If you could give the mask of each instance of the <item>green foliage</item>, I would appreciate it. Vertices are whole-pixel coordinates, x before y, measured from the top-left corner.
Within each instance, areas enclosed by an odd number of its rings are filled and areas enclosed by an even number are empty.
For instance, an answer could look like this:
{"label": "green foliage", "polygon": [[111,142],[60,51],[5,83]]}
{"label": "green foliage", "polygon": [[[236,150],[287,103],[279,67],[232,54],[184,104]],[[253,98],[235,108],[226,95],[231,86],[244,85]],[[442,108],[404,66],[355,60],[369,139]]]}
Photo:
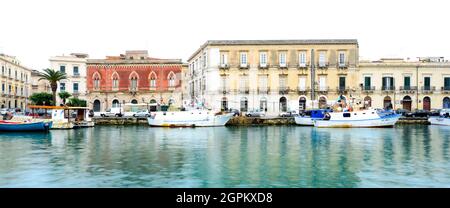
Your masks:
{"label": "green foliage", "polygon": [[63,104],[66,104],[66,99],[67,99],[72,96],[71,94],[65,91],[58,93],[58,96],[63,100]]}
{"label": "green foliage", "polygon": [[77,107],[87,107],[87,102],[88,101],[77,98],[71,98],[67,104],[68,106]]}
{"label": "green foliage", "polygon": [[44,69],[44,72],[41,72],[38,76],[40,77],[39,80],[47,80],[50,84],[53,95],[53,105],[57,104],[56,103],[56,99],[57,83],[62,80],[67,79],[67,77],[65,73],[51,69],[47,68],[48,69]]}
{"label": "green foliage", "polygon": [[39,93],[35,93],[33,94],[28,98],[34,103],[32,104],[39,105],[44,105],[44,103],[45,101],[45,105],[49,106],[50,105],[54,105],[53,100],[53,95],[49,93],[43,92]]}

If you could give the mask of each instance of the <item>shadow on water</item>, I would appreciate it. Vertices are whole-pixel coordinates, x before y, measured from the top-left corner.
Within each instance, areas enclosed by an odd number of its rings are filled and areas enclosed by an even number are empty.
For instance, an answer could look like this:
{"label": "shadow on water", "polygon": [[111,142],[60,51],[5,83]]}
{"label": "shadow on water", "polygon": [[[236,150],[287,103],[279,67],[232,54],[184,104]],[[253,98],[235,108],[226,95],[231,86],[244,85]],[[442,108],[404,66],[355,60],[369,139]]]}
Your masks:
{"label": "shadow on water", "polygon": [[145,126],[98,126],[93,128],[59,131],[52,131],[47,134],[0,134],[0,187],[180,187],[378,187],[443,186],[450,184],[449,155],[449,141],[450,129],[431,126],[403,126],[385,129],[319,129],[308,127],[285,126],[281,127],[228,127],[206,128],[149,128]]}

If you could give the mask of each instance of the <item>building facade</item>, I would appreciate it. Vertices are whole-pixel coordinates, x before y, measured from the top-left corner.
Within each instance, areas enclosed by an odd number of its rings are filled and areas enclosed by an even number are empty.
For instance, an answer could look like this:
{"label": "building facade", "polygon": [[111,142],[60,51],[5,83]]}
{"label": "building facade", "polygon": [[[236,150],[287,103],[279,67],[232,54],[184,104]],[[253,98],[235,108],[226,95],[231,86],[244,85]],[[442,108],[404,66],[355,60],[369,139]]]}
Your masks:
{"label": "building facade", "polygon": [[54,56],[49,59],[50,63],[52,69],[61,71],[67,75],[67,79],[63,80],[58,83],[57,94],[57,103],[61,105],[62,101],[59,97],[58,93],[65,91],[69,93],[74,97],[85,100],[87,92],[86,77],[86,63],[88,56],[87,54],[77,53],[73,53],[68,56]]}
{"label": "building facade", "polygon": [[188,59],[189,69],[187,75],[187,89],[190,100],[187,104],[194,105],[202,105],[208,108],[218,110],[239,109],[243,112],[254,110],[264,111],[268,114],[277,114],[288,111],[322,107],[332,104],[340,97],[349,98],[354,97],[357,90],[357,72],[359,52],[358,40],[348,39],[340,40],[246,40],[208,41],[203,45]]}
{"label": "building facade", "polygon": [[32,70],[31,75],[31,91],[30,95],[37,93],[43,92],[52,93],[50,85],[48,81],[46,80],[38,80],[42,77],[39,77],[40,72],[37,70]]}
{"label": "building facade", "polygon": [[376,108],[387,108],[413,110],[426,110],[446,108],[450,108],[450,63],[442,57],[426,57],[420,58],[416,61],[406,61],[402,59],[382,59],[378,61],[361,61],[359,65],[358,72],[359,84],[361,92],[360,98],[364,101],[364,105]]}
{"label": "building facade", "polygon": [[21,65],[19,61],[13,56],[6,55],[4,54],[0,54],[1,80],[0,78],[1,92],[1,97],[0,102],[1,108],[20,108],[21,110],[25,110],[28,103],[28,98],[31,88],[30,82],[31,76],[31,70]]}
{"label": "building facade", "polygon": [[87,59],[87,94],[88,105],[95,111],[104,111],[112,107],[118,107],[124,104],[130,103],[137,104],[142,103],[152,106],[169,105],[182,107],[182,68],[187,66],[182,63],[181,59],[161,59],[148,57],[148,51],[127,51],[119,56],[109,56],[105,59]]}

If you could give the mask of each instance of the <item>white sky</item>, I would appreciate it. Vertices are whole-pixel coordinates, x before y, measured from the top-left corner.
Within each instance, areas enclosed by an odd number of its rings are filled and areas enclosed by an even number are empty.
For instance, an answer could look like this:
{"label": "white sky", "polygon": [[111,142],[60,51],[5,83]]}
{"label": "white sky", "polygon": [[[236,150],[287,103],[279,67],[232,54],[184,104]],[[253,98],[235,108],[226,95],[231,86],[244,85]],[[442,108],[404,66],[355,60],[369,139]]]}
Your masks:
{"label": "white sky", "polygon": [[395,57],[442,56],[450,59],[450,15],[448,1],[443,0],[409,1],[379,0],[375,1],[329,0],[302,1],[298,0],[247,1],[243,0],[162,0],[158,1],[130,0],[58,0],[2,0],[0,4],[0,53],[17,56],[24,65],[34,69],[49,68],[48,58],[51,56],[79,52],[88,53],[91,58],[103,58],[107,55],[117,55],[128,50],[147,49],[151,57],[168,58],[181,58],[185,61],[202,44],[207,40],[230,39],[312,39],[335,38],[357,38],[360,46],[360,56],[364,59],[377,59],[381,57]]}

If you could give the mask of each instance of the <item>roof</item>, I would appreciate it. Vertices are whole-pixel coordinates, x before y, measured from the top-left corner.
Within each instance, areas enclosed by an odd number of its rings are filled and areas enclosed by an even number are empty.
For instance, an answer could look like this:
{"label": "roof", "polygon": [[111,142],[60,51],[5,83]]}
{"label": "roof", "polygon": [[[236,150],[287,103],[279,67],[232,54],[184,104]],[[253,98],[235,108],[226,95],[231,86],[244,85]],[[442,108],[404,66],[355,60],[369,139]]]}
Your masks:
{"label": "roof", "polygon": [[151,59],[89,59],[87,60],[87,64],[113,64],[183,64],[182,60],[180,59],[157,59],[153,58]]}
{"label": "roof", "polygon": [[227,45],[319,45],[324,44],[322,45],[339,44],[353,44],[358,45],[357,39],[287,39],[285,40],[209,40],[204,43],[199,49],[195,51],[191,57],[189,57],[188,61],[190,60],[197,54],[207,46],[210,45],[214,46]]}

